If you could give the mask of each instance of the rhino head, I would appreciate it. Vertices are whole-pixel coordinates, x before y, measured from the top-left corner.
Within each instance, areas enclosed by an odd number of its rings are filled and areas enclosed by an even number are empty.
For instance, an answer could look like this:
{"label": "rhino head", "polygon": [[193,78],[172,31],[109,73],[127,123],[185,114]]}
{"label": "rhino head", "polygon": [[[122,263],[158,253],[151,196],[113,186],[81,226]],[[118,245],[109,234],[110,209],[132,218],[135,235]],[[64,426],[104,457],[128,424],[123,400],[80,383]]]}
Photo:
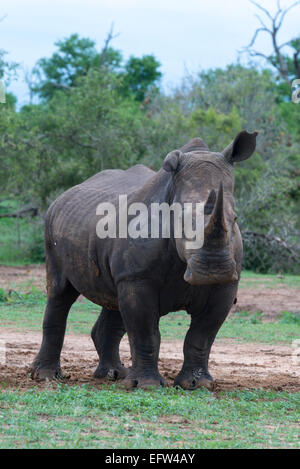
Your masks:
{"label": "rhino head", "polygon": [[224,284],[233,282],[238,280],[241,266],[242,252],[242,244],[235,211],[234,193],[234,173],[233,164],[247,159],[255,152],[257,132],[251,133],[242,130],[236,137],[232,143],[221,153],[211,152],[205,143],[200,139],[194,139],[179,150],[172,151],[166,158],[163,167],[166,171],[172,173],[174,201],[183,204],[204,202],[204,245],[199,249],[192,250],[186,248],[186,243],[184,239],[175,239],[178,256],[186,263],[186,269],[184,277],[185,281],[192,285]]}

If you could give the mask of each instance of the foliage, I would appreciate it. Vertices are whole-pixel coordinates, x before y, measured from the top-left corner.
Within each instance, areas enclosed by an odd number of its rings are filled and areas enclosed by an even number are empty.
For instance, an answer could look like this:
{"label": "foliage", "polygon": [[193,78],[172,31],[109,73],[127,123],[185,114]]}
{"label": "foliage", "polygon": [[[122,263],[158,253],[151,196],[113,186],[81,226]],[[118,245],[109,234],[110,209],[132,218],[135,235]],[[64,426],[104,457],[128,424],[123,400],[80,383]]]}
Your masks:
{"label": "foliage", "polygon": [[98,71],[107,71],[121,79],[120,92],[126,96],[131,94],[137,101],[143,101],[148,93],[157,83],[161,76],[161,72],[159,70],[160,64],[153,55],[146,55],[140,58],[131,56],[124,65],[122,55],[119,51],[112,48],[107,44],[102,51],[98,52],[94,41],[88,38],[80,38],[78,34],[73,34],[69,37],[55,43],[57,50],[50,58],[43,58],[38,61],[34,69],[35,82],[32,86],[32,91],[40,96],[44,100],[49,101],[55,94],[59,90],[70,91],[72,87],[76,86],[79,78],[87,75],[91,70]]}
{"label": "foliage", "polygon": [[9,84],[15,77],[16,79],[17,72],[19,65],[15,62],[11,62],[6,59],[7,52],[2,49],[0,49],[0,79],[4,79],[6,85],[10,85]]}
{"label": "foliage", "polygon": [[0,303],[6,303],[8,300],[8,293],[4,290],[6,289],[0,288]]}
{"label": "foliage", "polygon": [[292,313],[287,311],[283,311],[281,315],[281,317],[280,322],[284,324],[291,324],[300,325],[300,312],[298,313]]}
{"label": "foliage", "polygon": [[6,306],[25,305],[28,307],[30,307],[37,304],[41,304],[42,301],[45,302],[45,296],[41,292],[41,291],[36,288],[32,287],[30,291],[25,293],[13,290],[6,291],[5,289],[0,288],[0,303],[4,303]]}
{"label": "foliage", "polygon": [[161,77],[163,75],[159,71],[160,64],[154,56],[150,55],[146,55],[141,58],[130,57],[127,63],[126,63],[124,72],[122,75],[123,78],[121,88],[125,94],[130,93],[139,101],[144,101],[150,90],[157,90],[155,85]]}

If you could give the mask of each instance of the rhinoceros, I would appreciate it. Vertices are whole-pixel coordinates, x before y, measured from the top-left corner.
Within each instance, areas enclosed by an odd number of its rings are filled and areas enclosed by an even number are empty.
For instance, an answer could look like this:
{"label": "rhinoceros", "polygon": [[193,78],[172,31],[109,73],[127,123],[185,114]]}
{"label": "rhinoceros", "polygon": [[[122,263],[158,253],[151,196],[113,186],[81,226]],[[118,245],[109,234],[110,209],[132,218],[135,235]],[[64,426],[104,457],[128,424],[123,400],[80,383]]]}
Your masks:
{"label": "rhinoceros", "polygon": [[[222,153],[210,151],[203,139],[195,138],[180,149],[172,151],[166,158],[158,173],[140,164],[127,170],[105,170],[63,193],[49,208],[45,220],[45,240],[47,287],[47,302],[43,325],[43,338],[41,348],[31,367],[32,378],[45,379],[63,379],[60,360],[69,310],[78,297],[82,295],[103,308],[92,330],[92,338],[99,357],[99,364],[94,374],[95,378],[122,379],[126,388],[164,385],[165,382],[158,369],[160,343],[159,318],[173,311],[185,310],[192,318],[184,343],[184,362],[173,384],[189,390],[204,386],[211,389],[214,382],[208,370],[209,355],[212,345],[236,298],[242,263],[242,239],[236,220],[234,196],[234,164],[250,157],[255,152],[257,132],[249,133],[243,129]],[[204,206],[204,242],[200,248],[186,250],[186,239],[175,237],[171,228],[169,237],[113,237],[99,238],[96,227],[99,220],[98,204],[110,202],[118,210],[117,202],[120,195],[126,195],[129,204],[142,203],[148,206],[153,203],[202,202]],[[128,370],[121,362],[119,352],[120,341],[127,331],[133,365]]]}

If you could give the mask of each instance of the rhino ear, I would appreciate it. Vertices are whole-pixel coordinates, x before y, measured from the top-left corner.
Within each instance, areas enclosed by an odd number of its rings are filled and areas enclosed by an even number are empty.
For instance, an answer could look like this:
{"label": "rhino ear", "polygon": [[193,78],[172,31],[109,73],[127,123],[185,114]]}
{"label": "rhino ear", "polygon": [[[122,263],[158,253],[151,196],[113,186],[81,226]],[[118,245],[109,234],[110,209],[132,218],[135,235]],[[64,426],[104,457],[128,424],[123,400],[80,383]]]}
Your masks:
{"label": "rhino ear", "polygon": [[179,165],[180,162],[183,156],[183,153],[179,150],[175,150],[168,154],[164,161],[163,168],[165,171],[170,172],[174,172],[178,169]]}
{"label": "rhino ear", "polygon": [[248,159],[254,152],[256,147],[256,138],[259,132],[248,133],[245,129],[238,134],[234,140],[222,153],[227,161],[232,164]]}

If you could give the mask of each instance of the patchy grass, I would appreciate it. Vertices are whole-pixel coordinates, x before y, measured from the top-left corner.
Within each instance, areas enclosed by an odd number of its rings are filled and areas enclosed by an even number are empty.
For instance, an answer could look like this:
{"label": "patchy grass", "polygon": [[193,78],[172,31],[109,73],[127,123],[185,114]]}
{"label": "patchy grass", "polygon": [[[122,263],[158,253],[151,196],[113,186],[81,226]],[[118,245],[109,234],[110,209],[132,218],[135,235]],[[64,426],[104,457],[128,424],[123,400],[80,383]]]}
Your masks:
{"label": "patchy grass", "polygon": [[[296,323],[294,322],[285,322],[279,319],[274,322],[263,322],[259,315],[253,315],[249,313],[249,317],[241,317],[238,313],[226,320],[218,334],[218,338],[229,338],[234,339],[240,342],[246,342],[269,343],[275,344],[284,343],[290,343],[300,337],[300,329],[299,325],[295,327]],[[296,313],[288,313],[295,318],[297,317]]]}
{"label": "patchy grass", "polygon": [[[218,338],[229,338],[242,342],[279,343],[288,343],[300,337],[300,317],[298,313],[283,312],[275,322],[264,322],[263,315],[259,312],[253,314],[243,311],[232,315],[226,320],[218,334]],[[9,292],[0,288],[0,319],[1,327],[12,327],[23,330],[41,330],[44,310],[46,302],[46,296],[39,290],[33,287],[28,293],[14,292]],[[102,308],[85,299],[74,304],[69,315],[68,321],[67,332],[82,334],[89,334]],[[190,316],[185,312],[175,312],[161,318],[160,323],[160,329],[163,340],[183,340],[190,324]]]}
{"label": "patchy grass", "polygon": [[300,289],[300,275],[280,274],[281,275],[259,274],[247,271],[243,271],[241,276],[241,280],[239,286],[241,288],[255,288],[259,289],[266,288],[284,288],[284,287]]}
{"label": "patchy grass", "polygon": [[[96,387],[59,385],[55,390],[50,386],[42,391],[35,388],[25,392],[6,390],[5,378],[0,378],[0,448],[154,448],[176,449],[181,448],[299,448],[300,393],[277,392],[258,390],[247,390],[214,394],[204,390],[188,392],[171,388],[142,391],[125,392],[116,385]],[[262,314],[243,311],[231,316],[222,327],[217,338],[228,338],[243,342],[286,343],[299,338],[299,315],[284,310],[275,323],[265,322]],[[27,292],[0,290],[0,326],[24,330],[41,330],[46,298],[42,292],[28,284]],[[88,335],[101,309],[84,299],[74,305],[69,316],[68,332]],[[163,340],[183,340],[189,325],[189,316],[182,311],[162,317],[160,325]]]}
{"label": "patchy grass", "polygon": [[[41,262],[43,259],[44,232],[42,219],[36,218],[34,219],[29,216],[24,218],[0,218],[0,230],[1,234],[0,245],[0,264],[9,265],[26,265],[35,262]],[[17,212],[21,208],[17,202],[12,200],[2,201],[0,205],[0,213],[4,214]]]}
{"label": "patchy grass", "polygon": [[117,386],[103,387],[99,390],[85,386],[73,386],[61,385],[55,390],[47,390],[39,391],[35,389],[22,393],[5,391],[5,386],[0,393],[0,448],[170,448],[297,448],[299,443],[300,393],[290,394],[285,392],[247,391],[230,392],[214,395],[205,390],[189,392],[173,389],[126,392],[119,390]]}

